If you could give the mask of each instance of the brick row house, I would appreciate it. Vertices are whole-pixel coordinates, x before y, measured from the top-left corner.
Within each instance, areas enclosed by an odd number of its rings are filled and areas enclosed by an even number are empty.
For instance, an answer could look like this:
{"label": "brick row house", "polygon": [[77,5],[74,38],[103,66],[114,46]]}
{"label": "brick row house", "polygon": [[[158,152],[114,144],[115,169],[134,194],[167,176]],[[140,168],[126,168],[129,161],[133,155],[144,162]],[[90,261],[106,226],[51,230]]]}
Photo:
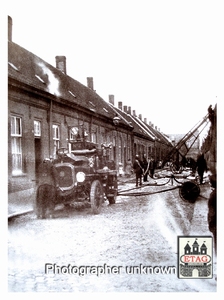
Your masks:
{"label": "brick row house", "polygon": [[114,107],[114,96],[109,94],[109,102],[102,99],[94,90],[93,78],[88,76],[86,86],[66,74],[66,56],[56,56],[56,67],[49,64],[37,56],[12,41],[12,20],[9,16],[8,43],[8,163],[9,193],[35,188],[36,172],[39,163],[46,157],[56,158],[56,152],[59,147],[69,147],[68,141],[73,134],[70,129],[74,126],[80,127],[89,141],[99,144],[111,144],[110,159],[115,161],[117,168],[119,163],[125,164],[128,158],[134,159],[135,154],[154,155],[156,159],[161,159],[172,147],[170,140],[155,128],[131,112],[130,107],[128,111],[119,103],[118,107]]}

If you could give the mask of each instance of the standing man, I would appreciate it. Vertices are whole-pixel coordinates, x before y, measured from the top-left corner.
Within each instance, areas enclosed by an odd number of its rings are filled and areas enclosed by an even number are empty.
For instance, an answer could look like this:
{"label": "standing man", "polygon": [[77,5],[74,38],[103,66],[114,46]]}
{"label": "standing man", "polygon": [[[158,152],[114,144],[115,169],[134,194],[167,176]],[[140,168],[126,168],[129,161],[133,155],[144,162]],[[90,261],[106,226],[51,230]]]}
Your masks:
{"label": "standing man", "polygon": [[154,172],[156,167],[156,163],[153,157],[152,156],[149,163],[149,167],[150,177],[153,178],[154,176]]}
{"label": "standing man", "polygon": [[45,158],[41,164],[40,165],[38,171],[38,186],[36,198],[36,205],[37,217],[40,218],[44,218],[48,215],[51,219],[52,218],[52,214],[54,209],[56,197],[56,190],[59,186],[58,181],[58,175],[56,169],[53,164],[49,158]]}
{"label": "standing man", "polygon": [[214,240],[214,246],[216,256],[217,254],[217,190],[216,192],[217,186],[217,182],[216,175],[211,175],[210,178],[210,182],[212,190],[208,201],[208,213],[207,217],[208,223],[208,227],[210,231],[211,232],[212,232]]}
{"label": "standing man", "polygon": [[143,169],[143,164],[140,160],[138,155],[136,155],[135,160],[133,164],[133,168],[136,175],[136,187],[138,187],[138,182],[141,187],[142,183],[142,175],[144,170]]}
{"label": "standing man", "polygon": [[199,177],[200,183],[201,184],[203,184],[203,177],[205,170],[207,173],[207,165],[206,161],[204,157],[204,155],[202,152],[201,156],[200,154],[197,160],[197,169]]}

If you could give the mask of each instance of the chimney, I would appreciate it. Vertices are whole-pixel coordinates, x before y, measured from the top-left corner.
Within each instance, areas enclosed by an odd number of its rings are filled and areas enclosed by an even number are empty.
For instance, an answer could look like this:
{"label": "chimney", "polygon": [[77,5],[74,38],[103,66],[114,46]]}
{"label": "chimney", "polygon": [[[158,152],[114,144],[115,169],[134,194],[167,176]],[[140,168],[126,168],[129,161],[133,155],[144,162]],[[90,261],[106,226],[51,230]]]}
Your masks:
{"label": "chimney", "polygon": [[126,104],[123,108],[124,112],[127,113],[127,107]]}
{"label": "chimney", "polygon": [[93,81],[93,77],[87,77],[87,87],[93,90],[94,90]]}
{"label": "chimney", "polygon": [[118,103],[118,107],[121,111],[122,109],[122,102],[120,100]]}
{"label": "chimney", "polygon": [[62,73],[66,74],[66,57],[64,56],[58,56],[54,57],[56,58],[56,68],[60,70]]}
{"label": "chimney", "polygon": [[157,130],[157,126],[155,126],[156,131]]}
{"label": "chimney", "polygon": [[13,24],[12,19],[9,15],[8,18],[8,41],[12,42],[12,26]]}
{"label": "chimney", "polygon": [[130,114],[131,114],[131,107],[129,105],[127,113]]}
{"label": "chimney", "polygon": [[113,106],[114,104],[114,95],[109,95],[109,104],[110,102]]}
{"label": "chimney", "polygon": [[148,124],[147,123],[147,118],[144,118],[144,123]]}
{"label": "chimney", "polygon": [[133,116],[136,117],[136,110],[133,110]]}
{"label": "chimney", "polygon": [[139,114],[139,119],[142,120],[142,114]]}

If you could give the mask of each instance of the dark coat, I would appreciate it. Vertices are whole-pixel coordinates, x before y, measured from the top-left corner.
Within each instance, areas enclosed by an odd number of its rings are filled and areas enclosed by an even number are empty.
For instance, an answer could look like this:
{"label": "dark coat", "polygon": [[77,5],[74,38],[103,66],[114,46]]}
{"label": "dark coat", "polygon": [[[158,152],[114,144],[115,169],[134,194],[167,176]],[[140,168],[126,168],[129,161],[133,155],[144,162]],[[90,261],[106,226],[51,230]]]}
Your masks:
{"label": "dark coat", "polygon": [[212,175],[211,177],[210,175],[210,180],[211,186],[213,189],[210,195],[208,202],[208,222],[209,230],[212,232],[216,232],[216,228],[217,224],[216,225],[217,219],[216,221],[217,209],[217,197],[216,186],[217,184],[216,175]]}
{"label": "dark coat", "polygon": [[209,198],[208,205],[208,226],[210,231],[212,232],[216,231],[216,215],[217,211],[216,204],[216,189],[214,189],[211,193]]}
{"label": "dark coat", "polygon": [[143,163],[144,172],[145,170],[146,172],[148,165],[148,161],[144,156],[143,160],[142,164]]}
{"label": "dark coat", "polygon": [[150,160],[149,165],[149,170],[155,170],[156,166],[156,164],[155,160]]}
{"label": "dark coat", "polygon": [[197,160],[197,164],[198,172],[202,172],[207,171],[207,164],[203,154],[199,156]]}
{"label": "dark coat", "polygon": [[143,173],[143,164],[140,160],[136,159],[133,164],[133,167],[135,174],[141,176]]}
{"label": "dark coat", "polygon": [[39,187],[41,185],[47,184],[48,185],[57,186],[59,181],[58,174],[56,169],[52,163],[53,162],[47,161],[43,161],[45,162],[41,163],[38,169],[38,183]]}

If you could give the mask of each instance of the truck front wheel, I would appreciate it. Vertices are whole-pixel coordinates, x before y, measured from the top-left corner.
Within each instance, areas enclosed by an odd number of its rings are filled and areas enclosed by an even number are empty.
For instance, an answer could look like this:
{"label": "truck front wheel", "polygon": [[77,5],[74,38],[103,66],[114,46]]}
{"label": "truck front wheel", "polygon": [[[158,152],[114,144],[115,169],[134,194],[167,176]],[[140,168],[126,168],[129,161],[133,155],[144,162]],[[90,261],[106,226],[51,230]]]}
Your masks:
{"label": "truck front wheel", "polygon": [[101,207],[103,200],[104,196],[103,191],[103,189],[99,180],[94,180],[92,183],[90,191],[90,195],[91,209],[93,214],[99,214],[101,209]]}

